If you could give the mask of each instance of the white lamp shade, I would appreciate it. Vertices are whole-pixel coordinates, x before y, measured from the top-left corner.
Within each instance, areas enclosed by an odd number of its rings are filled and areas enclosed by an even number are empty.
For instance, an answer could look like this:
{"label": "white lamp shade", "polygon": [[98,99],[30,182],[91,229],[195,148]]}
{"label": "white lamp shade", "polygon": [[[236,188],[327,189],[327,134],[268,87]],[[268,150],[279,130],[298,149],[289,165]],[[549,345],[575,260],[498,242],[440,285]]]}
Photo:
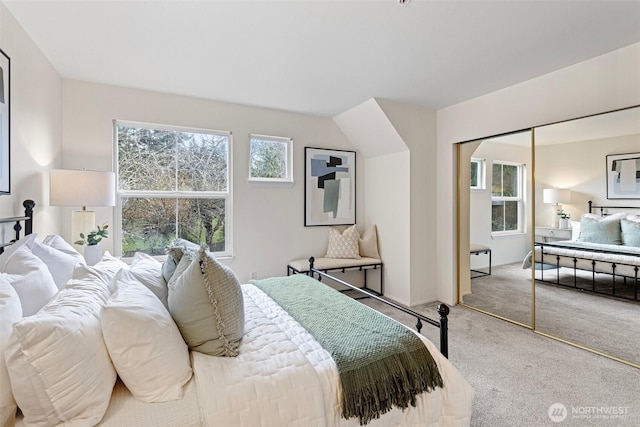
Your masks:
{"label": "white lamp shade", "polygon": [[51,170],[50,181],[50,205],[55,206],[83,207],[90,206],[115,206],[115,172],[77,170],[65,170],[55,169]]}
{"label": "white lamp shade", "polygon": [[570,202],[571,196],[571,191],[568,189],[543,189],[543,203],[558,204],[565,204]]}

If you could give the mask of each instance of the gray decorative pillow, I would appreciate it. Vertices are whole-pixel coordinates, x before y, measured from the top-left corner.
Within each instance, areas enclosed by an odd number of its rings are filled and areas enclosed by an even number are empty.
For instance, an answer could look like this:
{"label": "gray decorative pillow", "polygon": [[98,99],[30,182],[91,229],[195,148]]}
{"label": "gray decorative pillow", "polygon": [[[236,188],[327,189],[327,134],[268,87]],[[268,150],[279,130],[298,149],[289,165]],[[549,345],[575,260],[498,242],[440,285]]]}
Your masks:
{"label": "gray decorative pillow", "polygon": [[622,219],[620,223],[621,228],[622,244],[626,246],[631,246],[640,247],[640,222],[632,221],[633,220]]}
{"label": "gray decorative pillow", "polygon": [[600,220],[583,216],[581,220],[580,231],[580,236],[577,241],[584,242],[617,245],[621,245],[622,241],[620,219],[610,219]]}
{"label": "gray decorative pillow", "polygon": [[240,342],[244,333],[244,304],[240,282],[229,268],[219,263],[212,255],[201,248],[192,260],[187,257],[182,257],[168,285],[169,293],[168,298],[169,310],[185,341],[191,350],[215,356],[237,356]]}
{"label": "gray decorative pillow", "polygon": [[200,246],[194,243],[177,237],[167,249],[167,257],[162,266],[162,275],[165,281],[168,283],[175,272],[176,268],[184,253],[188,253],[192,255],[191,257],[200,250]]}

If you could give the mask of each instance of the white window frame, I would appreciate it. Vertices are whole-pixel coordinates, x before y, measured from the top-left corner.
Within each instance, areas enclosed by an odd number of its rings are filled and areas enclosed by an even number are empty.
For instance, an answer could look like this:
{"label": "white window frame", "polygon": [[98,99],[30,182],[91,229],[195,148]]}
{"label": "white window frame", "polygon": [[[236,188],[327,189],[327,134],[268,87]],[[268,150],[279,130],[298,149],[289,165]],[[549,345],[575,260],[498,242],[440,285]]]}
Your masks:
{"label": "white window frame", "polygon": [[518,225],[516,230],[509,230],[493,231],[493,227],[491,224],[491,236],[504,236],[524,233],[525,226],[524,221],[525,206],[524,205],[524,187],[525,165],[521,163],[507,161],[495,160],[492,163],[492,168],[491,175],[493,178],[493,166],[497,164],[503,165],[516,166],[518,173],[517,179],[518,197],[493,196],[493,191],[491,188],[491,205],[493,206],[493,201],[518,201]]}
{"label": "white window frame", "polygon": [[116,174],[116,181],[119,177],[118,164],[118,139],[117,126],[135,127],[176,132],[200,133],[224,136],[228,136],[227,171],[227,191],[137,191],[120,190],[116,182],[116,205],[114,209],[114,254],[122,257],[122,197],[146,197],[155,198],[159,197],[180,199],[191,198],[216,198],[225,200],[225,250],[221,252],[214,252],[217,258],[231,258],[233,254],[233,148],[233,136],[231,132],[207,129],[186,127],[120,120],[114,119],[113,123],[114,159],[114,170]]}
{"label": "white window frame", "polygon": [[477,185],[470,185],[471,190],[486,190],[486,160],[479,158],[471,158],[471,164],[477,164],[478,175],[477,178]]}
{"label": "white window frame", "polygon": [[[249,163],[248,167],[249,181],[251,183],[274,184],[293,184],[293,142],[292,138],[257,134],[249,134]],[[264,141],[282,144],[286,144],[286,176],[282,178],[253,177],[251,174],[251,165],[252,161],[251,154],[251,147],[254,139]]]}

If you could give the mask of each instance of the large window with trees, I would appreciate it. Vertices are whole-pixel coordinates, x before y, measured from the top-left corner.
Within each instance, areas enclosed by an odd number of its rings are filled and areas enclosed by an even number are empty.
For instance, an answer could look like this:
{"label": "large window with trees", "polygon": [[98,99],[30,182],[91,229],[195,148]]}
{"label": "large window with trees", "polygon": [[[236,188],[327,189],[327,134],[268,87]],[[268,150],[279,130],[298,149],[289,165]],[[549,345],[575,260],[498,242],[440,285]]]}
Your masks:
{"label": "large window with trees", "polygon": [[176,237],[207,245],[211,251],[223,255],[230,255],[231,165],[231,134],[226,132],[120,121],[114,121],[114,129],[116,152],[117,194],[115,250],[126,257],[141,251],[153,255],[165,254],[165,247]]}
{"label": "large window with trees", "polygon": [[498,161],[494,161],[492,165],[492,233],[509,233],[520,232],[523,230],[522,221],[523,206],[522,187],[523,166],[520,164]]}

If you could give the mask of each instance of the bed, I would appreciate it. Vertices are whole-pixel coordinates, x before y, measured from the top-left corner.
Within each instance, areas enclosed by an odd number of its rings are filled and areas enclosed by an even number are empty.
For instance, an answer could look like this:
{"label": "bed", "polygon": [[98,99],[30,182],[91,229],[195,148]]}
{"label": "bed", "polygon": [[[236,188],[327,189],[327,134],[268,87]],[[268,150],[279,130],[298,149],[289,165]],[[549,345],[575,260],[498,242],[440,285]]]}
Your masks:
{"label": "bed", "polygon": [[[606,295],[638,301],[640,290],[640,216],[631,212],[638,211],[639,207],[596,206],[590,201],[588,214],[582,215],[580,222],[572,222],[572,240],[536,243],[535,256],[536,280]],[[523,266],[527,268],[531,266],[531,253],[525,260]],[[608,210],[622,210],[623,212],[608,214]],[[600,212],[594,214],[594,209]]]}
{"label": "bed", "polygon": [[[204,249],[189,253],[183,246],[170,253],[164,265],[150,257],[139,256],[129,265],[107,254],[92,268],[76,263],[69,280],[53,284],[59,287],[35,313],[16,312],[16,299],[21,307],[23,295],[35,295],[31,288],[19,295],[0,280],[0,425],[210,426],[210,425],[281,426],[469,426],[473,389],[436,346],[424,337],[305,275],[298,275],[289,280],[304,280],[304,287],[299,289],[310,296],[305,309],[305,298],[287,298],[290,292],[278,295],[282,278],[272,278],[239,285],[231,293],[229,307],[239,298],[241,310],[223,307],[220,291],[226,284],[215,281],[235,277],[226,266],[216,264]],[[437,368],[443,386],[427,386],[427,391],[417,393],[403,408],[396,405],[366,419],[358,416],[345,417],[346,395],[352,391],[344,384],[344,365],[331,349],[333,344],[302,315],[318,305],[312,294],[331,292],[352,302],[331,300],[331,304],[357,304],[347,310],[354,318],[365,315],[374,333],[379,333],[378,324],[400,329],[405,336],[424,345]],[[33,202],[24,216],[1,220],[0,222],[15,222],[19,234],[21,222],[25,224],[25,236],[0,257],[3,279],[7,269],[16,268],[14,257],[40,254],[47,270],[56,270],[57,281],[60,282],[64,257],[59,254],[74,256],[72,249],[59,238],[39,240],[31,234]],[[178,293],[192,273],[204,282],[199,300],[210,309],[218,303],[216,315],[223,316],[214,329],[220,333],[216,344],[198,341],[197,332],[188,329],[190,317],[200,309],[194,305],[180,312],[175,306],[193,296]],[[239,337],[226,330],[236,322],[226,315],[242,318]],[[158,285],[172,269],[167,290]],[[182,251],[180,260],[170,255]],[[214,277],[208,268],[218,269]],[[311,270],[310,274],[328,274]]]}

